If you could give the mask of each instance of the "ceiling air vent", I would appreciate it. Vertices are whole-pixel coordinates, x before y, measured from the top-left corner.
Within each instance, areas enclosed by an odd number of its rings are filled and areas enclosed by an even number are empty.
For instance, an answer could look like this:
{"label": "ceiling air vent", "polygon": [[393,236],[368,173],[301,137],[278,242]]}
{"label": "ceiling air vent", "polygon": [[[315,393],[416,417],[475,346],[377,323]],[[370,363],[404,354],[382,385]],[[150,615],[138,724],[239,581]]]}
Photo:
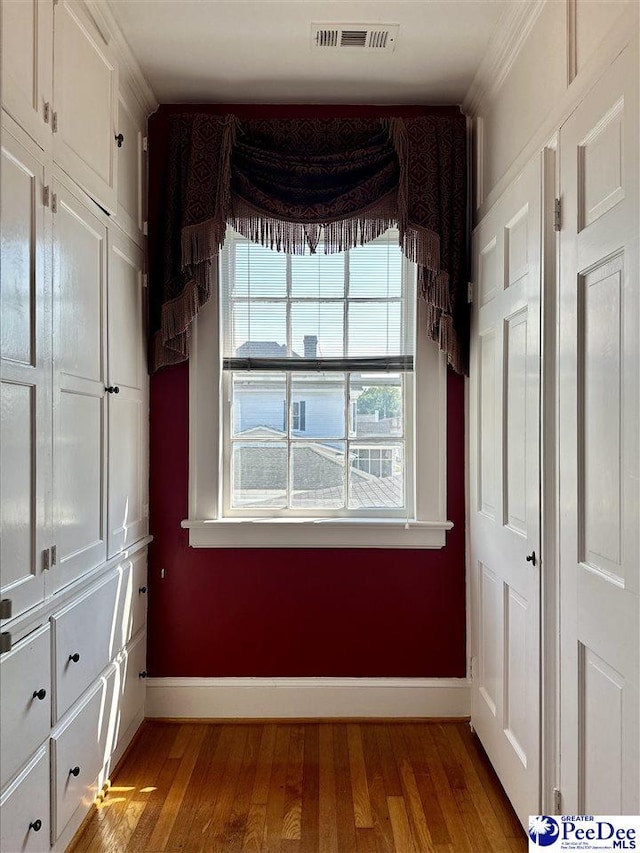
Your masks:
{"label": "ceiling air vent", "polygon": [[312,44],[314,48],[348,49],[353,50],[383,52],[390,52],[394,50],[399,27],[397,24],[312,24]]}

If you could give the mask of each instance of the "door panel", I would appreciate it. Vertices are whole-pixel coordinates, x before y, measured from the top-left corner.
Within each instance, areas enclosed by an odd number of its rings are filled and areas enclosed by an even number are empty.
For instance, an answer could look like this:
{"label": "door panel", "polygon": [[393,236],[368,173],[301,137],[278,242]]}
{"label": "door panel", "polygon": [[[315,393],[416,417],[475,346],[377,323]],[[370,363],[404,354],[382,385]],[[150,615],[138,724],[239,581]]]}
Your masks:
{"label": "door panel", "polygon": [[[44,150],[49,149],[51,138],[51,120],[53,49],[52,39],[53,27],[53,4],[42,0],[2,0],[2,105],[7,111]],[[45,113],[45,104],[49,104],[49,113]]]}
{"label": "door panel", "polygon": [[145,130],[145,118],[134,105],[121,91],[118,103],[118,126],[117,133],[123,136],[122,146],[117,149],[118,163],[118,203],[117,220],[128,235],[141,244],[143,224],[143,183],[144,169],[143,138]]}
{"label": "door panel", "polygon": [[638,37],[613,63],[560,130],[561,180],[565,222],[561,234],[561,276],[559,302],[559,428],[561,628],[561,785],[564,812],[606,814],[640,812],[640,700],[639,560],[640,535],[639,480],[639,386],[638,179],[638,120]]}
{"label": "door panel", "polygon": [[100,564],[106,557],[106,478],[105,385],[104,368],[106,356],[105,326],[107,241],[105,227],[91,209],[91,202],[74,195],[61,182],[56,182],[57,209],[54,219],[54,517],[58,563],[51,577],[52,589],[59,589],[83,573]]}
{"label": "door panel", "polygon": [[113,556],[148,533],[148,485],[147,481],[148,431],[148,384],[144,347],[144,324],[142,275],[143,253],[134,243],[111,228],[109,240],[108,336],[109,346],[109,387],[118,388],[118,392],[110,394],[108,402],[109,418],[109,532],[108,555]]}
{"label": "door panel", "polygon": [[45,170],[38,147],[18,129],[16,136],[8,132],[6,120],[2,146],[1,203],[2,212],[1,233],[0,286],[1,335],[0,339],[1,361],[0,489],[2,497],[0,583],[2,597],[12,600],[13,617],[40,602],[44,595],[42,551],[51,545],[49,484],[51,475],[51,362],[50,339],[51,295],[46,266],[46,249],[50,241],[50,211],[44,204]]}
{"label": "door panel", "polygon": [[528,554],[539,551],[539,432],[540,178],[540,166],[536,158],[479,225],[474,236],[475,280],[478,284],[478,299],[473,322],[470,394],[470,509],[473,658],[472,722],[523,824],[539,807],[540,700],[538,683],[540,663],[539,567],[526,560]]}
{"label": "door panel", "polygon": [[57,131],[54,136],[54,159],[93,198],[109,212],[115,213],[117,194],[117,156],[115,120],[117,107],[118,79],[116,64],[109,48],[95,28],[78,7],[64,0],[60,0],[54,7],[54,89],[57,118]]}

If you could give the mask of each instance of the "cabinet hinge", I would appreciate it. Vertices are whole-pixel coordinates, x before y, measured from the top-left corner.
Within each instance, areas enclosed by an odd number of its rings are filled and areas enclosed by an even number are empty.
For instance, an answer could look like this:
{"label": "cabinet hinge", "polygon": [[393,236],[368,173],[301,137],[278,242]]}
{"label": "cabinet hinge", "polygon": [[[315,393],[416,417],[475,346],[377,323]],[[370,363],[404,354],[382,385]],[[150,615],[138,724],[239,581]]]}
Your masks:
{"label": "cabinet hinge", "polygon": [[142,139],[142,148],[144,152],[148,152],[148,138],[149,137],[145,136]]}
{"label": "cabinet hinge", "polygon": [[472,282],[468,282],[467,297],[467,301],[469,304],[473,303],[473,284]]}
{"label": "cabinet hinge", "polygon": [[43,108],[43,112],[44,122],[49,125],[51,116],[50,102],[45,102]]}
{"label": "cabinet hinge", "polygon": [[0,619],[7,619],[11,618],[12,614],[12,600],[7,598],[0,601]]}
{"label": "cabinet hinge", "polygon": [[558,197],[554,201],[554,231],[561,231],[561,201]]}
{"label": "cabinet hinge", "polygon": [[142,284],[143,288],[147,288],[148,286],[148,274],[144,273],[142,276]]}
{"label": "cabinet hinge", "polygon": [[52,132],[55,133],[58,131],[58,116],[57,111],[54,111],[52,115]]}
{"label": "cabinet hinge", "polygon": [[473,657],[469,659],[469,679],[473,681],[474,667],[474,661]]}
{"label": "cabinet hinge", "polygon": [[58,211],[58,205],[57,194],[53,192],[52,197],[52,201],[51,205],[52,213],[56,214]]}
{"label": "cabinet hinge", "polygon": [[52,566],[56,565],[57,557],[57,547],[56,545],[52,545],[50,549],[51,557],[50,561]]}
{"label": "cabinet hinge", "polygon": [[43,187],[43,204],[46,208],[50,206],[50,188],[48,185]]}
{"label": "cabinet hinge", "polygon": [[561,793],[558,788],[554,787],[553,790],[553,802],[554,814],[559,815],[562,813],[561,810],[562,805],[561,800]]}
{"label": "cabinet hinge", "polygon": [[142,226],[143,235],[146,236],[148,235],[148,223],[145,219],[145,221],[143,221],[143,228]]}
{"label": "cabinet hinge", "polygon": [[42,551],[42,567],[43,571],[48,571],[51,567],[51,557],[49,548]]}
{"label": "cabinet hinge", "polygon": [[12,647],[11,632],[2,632],[0,635],[0,654],[10,651]]}

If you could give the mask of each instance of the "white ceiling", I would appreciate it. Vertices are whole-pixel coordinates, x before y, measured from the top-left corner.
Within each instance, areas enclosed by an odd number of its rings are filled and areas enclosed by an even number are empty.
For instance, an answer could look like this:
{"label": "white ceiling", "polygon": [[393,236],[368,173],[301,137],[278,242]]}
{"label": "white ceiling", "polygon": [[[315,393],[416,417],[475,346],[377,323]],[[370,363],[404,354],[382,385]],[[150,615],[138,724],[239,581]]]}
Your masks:
{"label": "white ceiling", "polygon": [[[467,91],[501,15],[515,0],[292,0],[109,0],[111,9],[159,102],[264,103],[394,103],[415,104],[460,103]],[[378,53],[311,49],[311,22],[401,24],[394,53]]]}

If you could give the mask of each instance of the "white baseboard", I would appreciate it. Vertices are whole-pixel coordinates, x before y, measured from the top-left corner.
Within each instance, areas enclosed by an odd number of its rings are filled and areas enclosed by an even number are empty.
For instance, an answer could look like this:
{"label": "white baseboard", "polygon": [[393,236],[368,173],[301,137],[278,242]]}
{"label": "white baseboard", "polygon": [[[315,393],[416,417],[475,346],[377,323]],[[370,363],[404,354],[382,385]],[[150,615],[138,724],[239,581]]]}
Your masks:
{"label": "white baseboard", "polygon": [[150,678],[146,681],[146,718],[201,718],[218,719],[235,718],[294,719],[335,718],[427,718],[431,717],[464,718],[470,715],[470,688],[467,679],[446,678],[164,678]]}

